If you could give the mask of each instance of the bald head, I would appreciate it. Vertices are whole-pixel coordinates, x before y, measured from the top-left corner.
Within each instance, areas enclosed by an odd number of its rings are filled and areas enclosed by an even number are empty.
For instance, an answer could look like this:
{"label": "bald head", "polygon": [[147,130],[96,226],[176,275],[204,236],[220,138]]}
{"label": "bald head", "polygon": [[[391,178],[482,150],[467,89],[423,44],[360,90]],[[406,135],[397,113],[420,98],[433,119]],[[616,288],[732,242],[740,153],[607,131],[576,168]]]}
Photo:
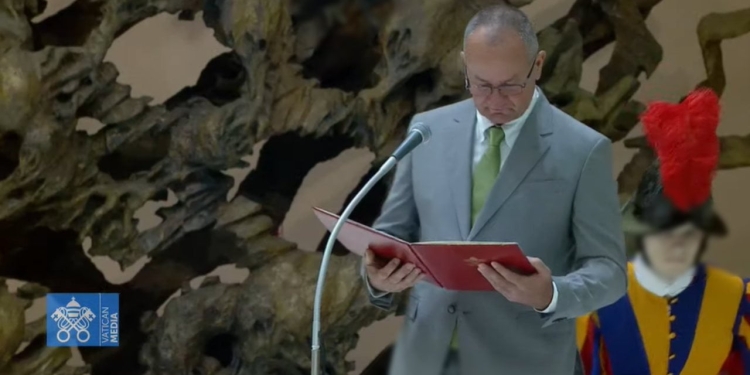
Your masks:
{"label": "bald head", "polygon": [[481,10],[470,20],[466,27],[463,40],[464,50],[466,49],[467,39],[476,37],[481,38],[483,42],[493,45],[499,44],[508,38],[520,38],[526,49],[530,61],[534,59],[538,51],[539,47],[536,34],[530,21],[525,14],[518,9],[510,6],[502,5],[496,5]]}

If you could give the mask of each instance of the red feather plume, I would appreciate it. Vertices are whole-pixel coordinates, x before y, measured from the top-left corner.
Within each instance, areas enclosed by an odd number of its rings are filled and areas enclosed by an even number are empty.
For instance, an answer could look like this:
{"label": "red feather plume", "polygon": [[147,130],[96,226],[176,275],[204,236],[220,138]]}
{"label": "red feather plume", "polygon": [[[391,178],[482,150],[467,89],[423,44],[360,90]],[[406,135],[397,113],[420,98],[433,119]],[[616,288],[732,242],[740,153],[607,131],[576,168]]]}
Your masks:
{"label": "red feather plume", "polygon": [[706,202],[711,194],[711,185],[718,164],[720,148],[719,140],[716,131],[719,121],[720,106],[718,96],[710,89],[699,89],[692,92],[679,104],[660,102],[651,103],[641,117],[646,137],[660,162],[660,175],[665,194],[679,210],[687,211]]}

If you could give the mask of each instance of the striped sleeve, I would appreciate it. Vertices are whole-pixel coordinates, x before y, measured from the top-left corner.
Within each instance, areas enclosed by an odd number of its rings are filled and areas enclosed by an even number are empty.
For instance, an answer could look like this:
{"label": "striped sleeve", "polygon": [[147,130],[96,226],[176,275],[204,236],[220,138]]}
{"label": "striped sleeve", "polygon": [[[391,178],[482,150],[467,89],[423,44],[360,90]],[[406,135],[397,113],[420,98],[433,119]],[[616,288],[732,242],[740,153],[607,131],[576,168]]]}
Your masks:
{"label": "striped sleeve", "polygon": [[578,350],[582,353],[583,345],[586,339],[588,332],[588,325],[592,315],[588,314],[587,315],[580,317],[576,321],[576,330],[577,346]]}
{"label": "striped sleeve", "polygon": [[608,359],[601,337],[597,314],[593,313],[577,319],[577,342],[584,373],[586,375],[608,375],[609,373],[607,366]]}
{"label": "striped sleeve", "polygon": [[745,292],[741,301],[738,316],[736,332],[733,349],[722,370],[722,374],[731,375],[750,375],[750,279],[744,280],[745,288]]}

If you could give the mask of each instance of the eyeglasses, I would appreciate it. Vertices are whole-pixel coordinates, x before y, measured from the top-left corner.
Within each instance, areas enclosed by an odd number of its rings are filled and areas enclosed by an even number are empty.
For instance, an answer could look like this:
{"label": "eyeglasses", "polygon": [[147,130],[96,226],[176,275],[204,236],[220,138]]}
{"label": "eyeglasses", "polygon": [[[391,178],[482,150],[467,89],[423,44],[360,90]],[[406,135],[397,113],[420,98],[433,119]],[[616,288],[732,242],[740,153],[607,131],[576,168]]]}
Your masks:
{"label": "eyeglasses", "polygon": [[536,60],[535,58],[522,84],[504,84],[496,87],[487,84],[472,86],[468,77],[468,72],[465,67],[465,83],[466,87],[474,96],[483,97],[489,96],[496,90],[501,95],[511,96],[521,94],[526,87],[536,64]]}

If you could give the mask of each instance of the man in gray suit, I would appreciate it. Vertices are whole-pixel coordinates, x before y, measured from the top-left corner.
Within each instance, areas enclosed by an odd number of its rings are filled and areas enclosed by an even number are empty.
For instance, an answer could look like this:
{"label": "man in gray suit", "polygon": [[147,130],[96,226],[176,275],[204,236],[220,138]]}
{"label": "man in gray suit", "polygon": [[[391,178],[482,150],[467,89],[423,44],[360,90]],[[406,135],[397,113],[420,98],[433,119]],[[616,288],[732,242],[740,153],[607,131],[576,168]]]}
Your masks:
{"label": "man in gray suit", "polygon": [[466,70],[466,84],[473,98],[416,115],[413,120],[430,126],[433,138],[406,157],[398,164],[392,188],[374,228],[408,241],[497,241],[518,242],[539,272],[529,277],[516,274],[498,264],[480,265],[478,269],[493,286],[497,292],[454,292],[420,281],[420,271],[410,264],[399,264],[398,260],[375,259],[369,251],[363,268],[371,299],[378,308],[392,308],[393,294],[412,287],[403,328],[393,352],[390,375],[430,375],[451,374],[474,375],[572,375],[578,370],[574,318],[615,302],[626,292],[626,259],[612,164],[612,148],[610,140],[552,106],[535,84],[541,73],[545,57],[527,17],[517,9],[497,5],[479,12],[466,27],[463,56]]}

